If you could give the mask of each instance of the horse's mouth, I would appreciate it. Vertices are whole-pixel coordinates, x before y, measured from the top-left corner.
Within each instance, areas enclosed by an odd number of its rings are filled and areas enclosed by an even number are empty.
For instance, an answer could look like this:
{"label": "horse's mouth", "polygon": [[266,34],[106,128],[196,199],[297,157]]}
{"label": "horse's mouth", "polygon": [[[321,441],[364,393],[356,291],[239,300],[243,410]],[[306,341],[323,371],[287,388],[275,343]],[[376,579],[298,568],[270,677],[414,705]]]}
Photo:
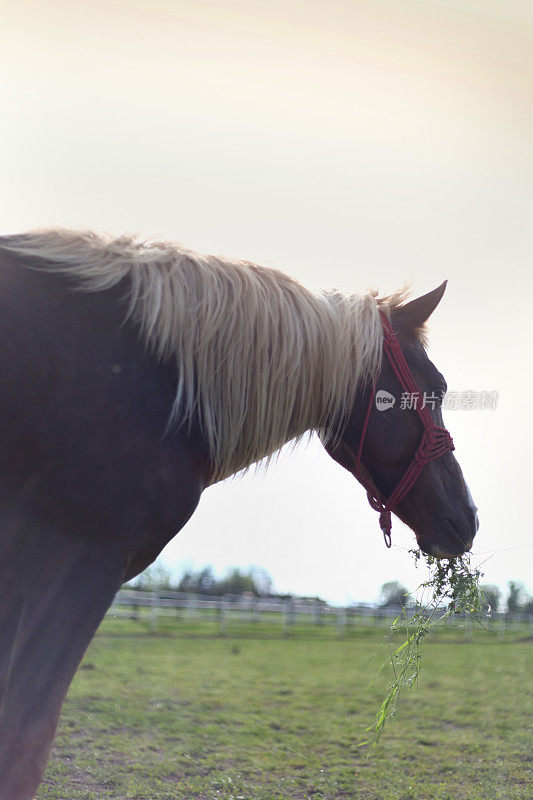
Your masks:
{"label": "horse's mouth", "polygon": [[440,528],[438,537],[426,536],[417,536],[417,540],[420,547],[423,551],[436,558],[443,559],[452,559],[463,555],[471,549],[474,537],[470,533],[464,537],[459,531],[456,524],[452,520],[448,518]]}
{"label": "horse's mouth", "polygon": [[451,551],[450,549],[446,549],[437,544],[432,546],[429,554],[439,559],[452,559],[456,557],[461,556],[470,550],[472,546],[472,541],[467,543],[464,550],[457,550]]}

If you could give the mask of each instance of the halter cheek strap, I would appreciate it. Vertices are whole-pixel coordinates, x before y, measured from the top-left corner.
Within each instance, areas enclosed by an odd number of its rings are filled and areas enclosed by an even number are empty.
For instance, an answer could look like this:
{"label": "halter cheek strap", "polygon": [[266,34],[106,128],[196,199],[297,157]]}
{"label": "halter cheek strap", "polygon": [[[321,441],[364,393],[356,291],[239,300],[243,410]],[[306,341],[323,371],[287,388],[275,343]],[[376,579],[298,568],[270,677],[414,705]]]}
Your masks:
{"label": "halter cheek strap", "polygon": [[361,456],[375,395],[375,385],[373,386],[362,429],[356,457],[355,476],[367,491],[367,496],[371,507],[379,513],[379,523],[384,536],[386,546],[390,548],[392,523],[391,512],[406,495],[412,487],[426,464],[450,451],[455,449],[450,433],[444,428],[436,425],[427,407],[419,407],[421,392],[406,361],[390,322],[383,312],[380,313],[384,335],[383,349],[399,382],[404,390],[415,398],[414,409],[417,413],[423,426],[423,433],[418,447],[409,466],[388,499],[383,498],[370,476],[362,473]]}

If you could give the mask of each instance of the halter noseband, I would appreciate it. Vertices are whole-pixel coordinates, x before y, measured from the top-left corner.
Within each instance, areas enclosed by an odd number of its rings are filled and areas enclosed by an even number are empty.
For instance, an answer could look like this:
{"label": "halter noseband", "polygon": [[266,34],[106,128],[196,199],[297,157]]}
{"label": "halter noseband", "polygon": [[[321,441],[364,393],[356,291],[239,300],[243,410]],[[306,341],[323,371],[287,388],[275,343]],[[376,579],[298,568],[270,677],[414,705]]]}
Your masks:
{"label": "halter noseband", "polygon": [[445,428],[436,425],[427,407],[420,407],[421,392],[406,361],[391,325],[384,313],[380,312],[381,320],[384,334],[383,347],[393,370],[405,392],[414,397],[414,407],[423,426],[422,438],[410,464],[388,499],[384,499],[370,477],[361,473],[361,456],[375,395],[376,387],[374,383],[364,421],[356,457],[355,476],[367,491],[367,497],[372,508],[380,513],[379,520],[386,546],[391,548],[392,511],[411,489],[426,464],[450,451],[455,450],[451,435]]}

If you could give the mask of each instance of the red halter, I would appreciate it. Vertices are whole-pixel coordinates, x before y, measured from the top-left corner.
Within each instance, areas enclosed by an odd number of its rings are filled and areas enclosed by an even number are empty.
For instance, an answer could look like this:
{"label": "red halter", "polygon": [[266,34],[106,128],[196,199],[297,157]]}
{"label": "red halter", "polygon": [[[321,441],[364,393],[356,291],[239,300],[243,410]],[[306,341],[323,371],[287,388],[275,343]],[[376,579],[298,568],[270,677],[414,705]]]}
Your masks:
{"label": "red halter", "polygon": [[373,386],[363,426],[356,459],[355,476],[366,490],[369,502],[372,508],[380,513],[379,520],[387,548],[391,546],[392,511],[411,489],[426,464],[455,448],[450,434],[446,429],[435,424],[427,406],[420,407],[421,392],[400,348],[397,338],[388,319],[383,312],[380,312],[384,334],[383,349],[404,391],[414,398],[414,407],[424,427],[421,440],[410,464],[390,496],[385,501],[369,476],[361,475],[361,456],[375,394],[375,384]]}

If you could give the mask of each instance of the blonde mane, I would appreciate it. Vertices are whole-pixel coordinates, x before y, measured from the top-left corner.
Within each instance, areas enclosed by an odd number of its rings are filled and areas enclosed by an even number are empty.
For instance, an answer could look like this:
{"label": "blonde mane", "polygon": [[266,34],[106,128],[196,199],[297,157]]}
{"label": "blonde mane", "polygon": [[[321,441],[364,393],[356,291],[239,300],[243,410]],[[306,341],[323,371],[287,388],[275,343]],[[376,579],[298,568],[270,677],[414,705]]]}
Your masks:
{"label": "blonde mane", "polygon": [[141,243],[131,237],[109,238],[92,233],[53,229],[0,238],[0,247],[30,265],[65,274],[86,291],[103,291],[123,282],[128,316],[138,325],[142,338],[161,360],[175,359],[179,375],[170,424],[198,419],[209,447],[216,479],[221,479],[270,456],[287,442],[313,430],[325,431],[342,424],[353,403],[359,386],[374,376],[380,368],[382,341],[379,307],[388,311],[399,302],[399,296],[378,301],[375,291],[358,294],[313,293],[292,278],[275,269],[221,257],[197,254],[175,243]]}

